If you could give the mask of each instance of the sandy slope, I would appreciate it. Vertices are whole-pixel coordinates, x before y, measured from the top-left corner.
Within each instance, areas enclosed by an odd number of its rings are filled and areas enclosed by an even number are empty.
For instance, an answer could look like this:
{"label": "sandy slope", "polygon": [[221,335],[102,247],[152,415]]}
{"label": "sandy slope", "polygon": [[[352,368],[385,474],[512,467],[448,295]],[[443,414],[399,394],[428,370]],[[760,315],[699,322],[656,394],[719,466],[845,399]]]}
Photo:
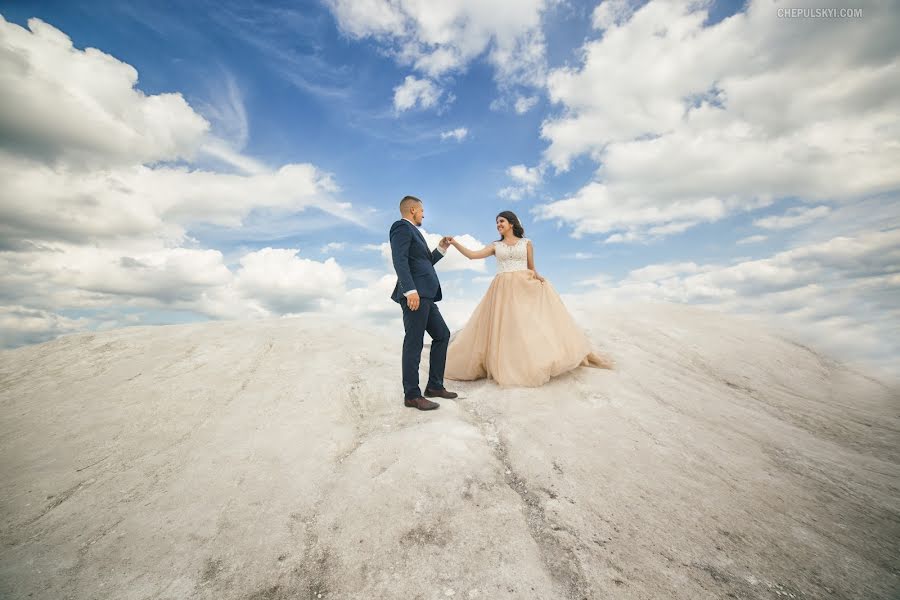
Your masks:
{"label": "sandy slope", "polygon": [[592,340],[619,361],[617,371],[581,369],[537,389],[501,389],[486,381],[451,386],[464,396],[429,414],[401,407],[398,342],[379,333],[311,318],[132,328],[69,337],[0,354],[0,451],[2,455],[0,598],[359,598],[897,598],[900,586],[900,387],[855,372],[752,323],[698,308],[656,305],[604,310],[590,318]]}

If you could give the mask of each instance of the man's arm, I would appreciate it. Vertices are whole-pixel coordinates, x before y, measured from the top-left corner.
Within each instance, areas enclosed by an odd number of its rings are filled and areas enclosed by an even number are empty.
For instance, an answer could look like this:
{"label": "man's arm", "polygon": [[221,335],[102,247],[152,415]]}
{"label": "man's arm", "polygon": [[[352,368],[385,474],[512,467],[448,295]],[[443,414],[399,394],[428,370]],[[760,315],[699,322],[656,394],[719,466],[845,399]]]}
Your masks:
{"label": "man's arm", "polygon": [[440,259],[444,257],[447,251],[439,245],[432,251],[431,257],[431,261],[432,265],[436,264]]}
{"label": "man's arm", "polygon": [[406,296],[416,292],[415,286],[409,266],[409,249],[412,239],[410,230],[403,224],[398,222],[393,225],[390,231],[390,241],[393,266],[398,277],[401,292]]}

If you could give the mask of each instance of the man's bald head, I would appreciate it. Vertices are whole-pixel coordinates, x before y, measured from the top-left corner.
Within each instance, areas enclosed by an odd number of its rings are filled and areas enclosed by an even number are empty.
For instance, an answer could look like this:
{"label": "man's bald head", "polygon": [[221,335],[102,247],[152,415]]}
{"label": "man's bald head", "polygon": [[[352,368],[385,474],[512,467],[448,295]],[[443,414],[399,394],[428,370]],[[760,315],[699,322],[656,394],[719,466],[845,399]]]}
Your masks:
{"label": "man's bald head", "polygon": [[412,213],[413,209],[422,204],[421,200],[413,196],[407,195],[401,201],[399,206],[400,212],[402,217],[408,217]]}

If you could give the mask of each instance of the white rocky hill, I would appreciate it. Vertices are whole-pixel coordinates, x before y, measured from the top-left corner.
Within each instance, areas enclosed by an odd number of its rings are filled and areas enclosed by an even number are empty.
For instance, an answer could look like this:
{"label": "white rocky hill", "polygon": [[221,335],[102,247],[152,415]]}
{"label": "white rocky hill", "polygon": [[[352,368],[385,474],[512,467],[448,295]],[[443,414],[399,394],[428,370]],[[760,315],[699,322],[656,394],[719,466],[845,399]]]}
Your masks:
{"label": "white rocky hill", "polygon": [[900,387],[832,361],[751,321],[683,305],[609,308],[592,316],[588,330],[598,349],[616,358],[617,370],[579,369],[536,389],[502,389],[487,381],[452,385],[462,396],[429,413],[401,406],[399,341],[372,330],[312,317],[135,328],[76,335],[0,353],[0,509],[3,518],[0,596],[5,599],[448,599],[640,599],[892,599],[900,596]]}

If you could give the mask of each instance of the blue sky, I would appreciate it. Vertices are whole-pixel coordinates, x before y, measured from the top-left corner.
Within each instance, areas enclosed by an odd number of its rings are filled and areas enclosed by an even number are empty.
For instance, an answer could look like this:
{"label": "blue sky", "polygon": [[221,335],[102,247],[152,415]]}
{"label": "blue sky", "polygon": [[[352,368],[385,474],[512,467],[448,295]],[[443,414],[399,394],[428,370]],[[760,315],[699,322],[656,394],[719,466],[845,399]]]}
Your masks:
{"label": "blue sky", "polygon": [[[396,318],[384,245],[400,197],[414,193],[426,202],[425,230],[434,236],[449,234],[478,245],[494,238],[494,215],[507,208],[518,213],[535,244],[538,268],[581,314],[603,304],[650,300],[701,304],[729,312],[768,316],[839,357],[891,368],[898,351],[897,255],[897,93],[898,43],[889,41],[898,10],[866,2],[862,19],[779,19],[777,2],[660,3],[656,2],[448,1],[436,9],[405,2],[330,0],[284,3],[17,2],[0,4],[3,19],[0,70],[8,84],[2,121],[4,170],[20,181],[0,202],[6,217],[3,344],[11,348],[73,331],[218,318],[250,318],[319,311],[390,325]],[[460,327],[488,284],[494,264],[474,265],[457,256],[442,265],[448,320]],[[72,47],[60,51],[58,35],[28,26],[34,17],[71,39]],[[53,220],[84,205],[83,220]],[[35,181],[52,181],[47,190],[28,187]]]}

